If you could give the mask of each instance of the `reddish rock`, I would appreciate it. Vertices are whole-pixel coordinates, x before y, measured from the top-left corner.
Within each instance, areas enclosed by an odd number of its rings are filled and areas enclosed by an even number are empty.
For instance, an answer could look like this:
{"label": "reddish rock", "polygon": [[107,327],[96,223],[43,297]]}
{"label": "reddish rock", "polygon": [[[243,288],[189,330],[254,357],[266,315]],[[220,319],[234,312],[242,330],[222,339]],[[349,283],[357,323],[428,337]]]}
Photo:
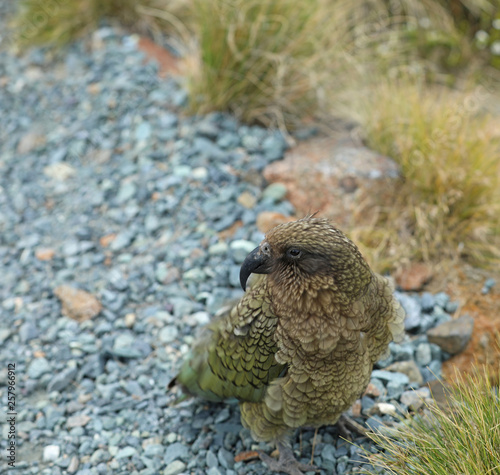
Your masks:
{"label": "reddish rock", "polygon": [[35,251],[35,256],[38,260],[45,261],[49,261],[53,259],[55,255],[55,251],[53,249],[49,248],[40,248]]}
{"label": "reddish rock", "polygon": [[169,75],[175,75],[179,74],[179,60],[167,50],[150,39],[146,37],[140,37],[138,45],[139,49],[144,52],[148,59],[157,61],[159,65],[159,77],[165,77]]}
{"label": "reddish rock", "polygon": [[433,275],[432,271],[428,265],[421,263],[410,263],[408,266],[398,269],[394,277],[398,286],[405,291],[416,291],[422,289],[423,286],[432,279]]}
{"label": "reddish rock", "polygon": [[297,218],[289,217],[277,212],[269,212],[265,211],[260,213],[257,217],[256,223],[259,231],[263,233],[267,233],[271,229],[278,225],[295,220]]}
{"label": "reddish rock", "polygon": [[360,417],[362,408],[361,400],[358,399],[352,404],[351,409],[352,416],[356,418],[359,417]]}
{"label": "reddish rock", "polygon": [[297,215],[305,215],[318,212],[323,216],[331,218],[342,227],[354,224],[361,224],[371,222],[374,210],[379,204],[390,203],[398,189],[399,171],[397,164],[389,158],[378,154],[364,147],[353,144],[349,139],[340,140],[331,138],[317,138],[300,144],[286,152],[284,159],[270,164],[264,171],[264,176],[269,183],[279,182],[286,184],[288,191],[288,198],[297,210]]}
{"label": "reddish rock", "polygon": [[99,241],[102,247],[108,247],[115,239],[117,235],[116,233],[112,233],[101,237]]}
{"label": "reddish rock", "polygon": [[62,314],[79,322],[87,320],[99,314],[102,309],[101,303],[91,294],[85,291],[66,285],[61,285],[54,290],[54,294],[58,297],[62,304]]}

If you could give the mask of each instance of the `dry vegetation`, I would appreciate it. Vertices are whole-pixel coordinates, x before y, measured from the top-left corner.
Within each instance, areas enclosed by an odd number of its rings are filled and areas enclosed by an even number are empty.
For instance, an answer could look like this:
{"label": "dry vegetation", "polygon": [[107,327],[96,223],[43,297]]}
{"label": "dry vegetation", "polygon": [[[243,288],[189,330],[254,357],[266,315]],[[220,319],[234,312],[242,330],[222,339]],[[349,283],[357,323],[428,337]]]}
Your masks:
{"label": "dry vegetation", "polygon": [[437,404],[427,404],[423,415],[404,420],[396,429],[385,430],[369,436],[385,451],[373,456],[367,455],[372,464],[385,470],[390,474],[407,475],[441,475],[456,474],[471,475],[500,473],[500,396],[498,387],[492,387],[488,375],[484,372],[477,371],[475,375],[464,378],[457,374],[457,384],[449,394],[451,410],[441,409]]}

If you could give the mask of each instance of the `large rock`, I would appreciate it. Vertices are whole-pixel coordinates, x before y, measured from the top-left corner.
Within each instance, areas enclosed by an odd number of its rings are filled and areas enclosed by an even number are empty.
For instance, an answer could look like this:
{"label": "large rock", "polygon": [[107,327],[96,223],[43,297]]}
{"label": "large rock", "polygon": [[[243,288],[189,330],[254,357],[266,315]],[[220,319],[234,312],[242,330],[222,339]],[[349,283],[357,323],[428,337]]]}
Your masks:
{"label": "large rock", "polygon": [[427,335],[429,342],[437,345],[444,351],[452,355],[459,353],[464,350],[472,335],[474,324],[474,319],[466,314],[458,318],[448,321],[428,330]]}
{"label": "large rock", "polygon": [[319,211],[321,215],[335,220],[341,227],[355,223],[359,224],[371,220],[373,216],[371,212],[378,203],[391,203],[398,187],[399,169],[396,163],[389,158],[378,154],[362,146],[356,145],[349,139],[317,138],[300,144],[286,152],[284,159],[271,164],[263,171],[267,181],[273,183],[283,183],[288,189],[287,197],[297,210],[297,215],[301,216]]}

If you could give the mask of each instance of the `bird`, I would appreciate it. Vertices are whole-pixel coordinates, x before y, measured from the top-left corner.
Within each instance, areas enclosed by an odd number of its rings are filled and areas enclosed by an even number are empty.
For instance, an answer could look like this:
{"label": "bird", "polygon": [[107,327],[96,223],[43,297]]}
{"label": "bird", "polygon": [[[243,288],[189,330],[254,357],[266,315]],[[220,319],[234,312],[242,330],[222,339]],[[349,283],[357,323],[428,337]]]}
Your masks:
{"label": "bird", "polygon": [[177,375],[169,384],[169,388],[179,385],[185,394],[216,402],[231,398],[239,399],[242,425],[249,429],[254,440],[274,443],[279,451],[279,460],[264,453],[259,454],[262,461],[273,471],[297,475],[317,467],[297,462],[291,447],[290,439],[296,428],[334,425],[343,413],[363,394],[369,382],[374,363],[388,355],[390,341],[400,341],[404,332],[404,311],[393,295],[393,286],[388,279],[372,271],[355,244],[328,219],[310,215],[301,219],[278,225],[267,233],[259,246],[246,257],[240,268],[240,282],[245,293],[233,307],[221,312],[203,330],[184,360]]}

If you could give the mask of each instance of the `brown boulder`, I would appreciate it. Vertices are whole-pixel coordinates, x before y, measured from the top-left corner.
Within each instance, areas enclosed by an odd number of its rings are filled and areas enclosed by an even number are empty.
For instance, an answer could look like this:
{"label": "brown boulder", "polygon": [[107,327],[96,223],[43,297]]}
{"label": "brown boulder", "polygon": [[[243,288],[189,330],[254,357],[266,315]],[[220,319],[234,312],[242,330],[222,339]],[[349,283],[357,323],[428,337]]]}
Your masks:
{"label": "brown boulder", "polygon": [[288,190],[287,197],[295,207],[299,216],[317,212],[336,221],[339,226],[371,222],[373,208],[380,203],[390,203],[396,193],[399,176],[399,169],[396,163],[389,158],[378,154],[362,146],[356,145],[350,139],[318,138],[300,144],[288,151],[283,160],[272,163],[264,171],[264,176],[269,183],[281,182],[285,184]]}

